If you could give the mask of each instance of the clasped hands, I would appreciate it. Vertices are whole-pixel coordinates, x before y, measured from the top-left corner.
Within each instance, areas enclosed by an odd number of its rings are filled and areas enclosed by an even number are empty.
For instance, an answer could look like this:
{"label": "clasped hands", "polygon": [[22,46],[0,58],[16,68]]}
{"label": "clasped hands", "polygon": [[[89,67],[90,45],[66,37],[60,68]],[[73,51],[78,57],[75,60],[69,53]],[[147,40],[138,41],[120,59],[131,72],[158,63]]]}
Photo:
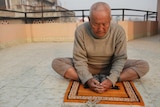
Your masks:
{"label": "clasped hands", "polygon": [[90,89],[98,93],[102,93],[106,91],[112,87],[112,83],[109,79],[105,79],[104,81],[100,83],[100,82],[93,78],[92,78],[87,81],[87,85],[88,85]]}

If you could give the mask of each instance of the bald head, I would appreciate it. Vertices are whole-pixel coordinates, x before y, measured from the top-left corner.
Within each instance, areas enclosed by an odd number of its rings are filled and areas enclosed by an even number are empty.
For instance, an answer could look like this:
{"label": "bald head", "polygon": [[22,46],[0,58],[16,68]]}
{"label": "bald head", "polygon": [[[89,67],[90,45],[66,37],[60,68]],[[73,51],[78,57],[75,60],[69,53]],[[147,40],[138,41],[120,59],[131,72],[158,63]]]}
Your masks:
{"label": "bald head", "polygon": [[96,36],[101,38],[102,37],[106,34],[109,28],[111,20],[111,11],[110,7],[107,3],[103,2],[98,2],[94,4],[93,4],[90,9],[90,12],[89,21],[92,31]]}
{"label": "bald head", "polygon": [[103,2],[97,2],[91,6],[90,11],[90,19],[92,17],[94,13],[99,12],[105,12],[110,18],[111,16],[111,11],[110,7],[107,3]]}

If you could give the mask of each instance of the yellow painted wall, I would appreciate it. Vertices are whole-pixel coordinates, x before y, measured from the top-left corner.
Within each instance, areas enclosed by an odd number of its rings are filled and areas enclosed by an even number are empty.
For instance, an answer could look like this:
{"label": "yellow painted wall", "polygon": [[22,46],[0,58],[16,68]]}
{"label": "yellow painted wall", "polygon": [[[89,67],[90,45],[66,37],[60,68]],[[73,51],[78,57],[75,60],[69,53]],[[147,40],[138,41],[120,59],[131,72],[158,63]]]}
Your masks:
{"label": "yellow painted wall", "polygon": [[148,21],[147,24],[148,24],[147,27],[147,35],[149,36],[154,35],[158,33],[158,22],[154,21],[155,22],[151,21]]}
{"label": "yellow painted wall", "polygon": [[[3,48],[17,44],[27,42],[35,42],[58,41],[73,41],[74,39],[74,34],[76,27],[83,23],[50,23],[46,24],[12,24],[0,25],[0,48]],[[152,21],[145,22],[141,22],[125,21],[121,21],[117,23],[120,24],[124,29],[126,33],[127,39],[128,40],[132,40],[140,37],[149,36],[156,34],[157,34],[158,26],[158,22],[150,22]]]}
{"label": "yellow painted wall", "polygon": [[27,41],[26,38],[25,27],[26,29],[25,25],[21,24],[8,24],[6,25],[0,25],[0,48],[4,48],[10,46],[14,44],[14,45],[16,44],[23,43]]}
{"label": "yellow painted wall", "polygon": [[74,33],[77,26],[77,23],[54,23],[50,24],[32,24],[32,36],[33,41],[73,41]]}
{"label": "yellow painted wall", "polygon": [[118,24],[120,24],[124,29],[126,33],[127,39],[127,40],[131,40],[136,39],[141,37],[150,36],[154,35],[158,33],[158,22],[154,21],[119,21]]}

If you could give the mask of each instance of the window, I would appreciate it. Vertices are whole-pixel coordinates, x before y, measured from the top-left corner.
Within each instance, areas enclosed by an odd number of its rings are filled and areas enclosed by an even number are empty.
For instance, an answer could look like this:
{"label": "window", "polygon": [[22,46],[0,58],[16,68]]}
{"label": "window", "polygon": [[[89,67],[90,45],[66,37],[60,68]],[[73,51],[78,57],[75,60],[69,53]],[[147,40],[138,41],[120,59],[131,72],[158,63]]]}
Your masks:
{"label": "window", "polygon": [[6,9],[6,7],[5,0],[0,0],[0,8],[2,9]]}

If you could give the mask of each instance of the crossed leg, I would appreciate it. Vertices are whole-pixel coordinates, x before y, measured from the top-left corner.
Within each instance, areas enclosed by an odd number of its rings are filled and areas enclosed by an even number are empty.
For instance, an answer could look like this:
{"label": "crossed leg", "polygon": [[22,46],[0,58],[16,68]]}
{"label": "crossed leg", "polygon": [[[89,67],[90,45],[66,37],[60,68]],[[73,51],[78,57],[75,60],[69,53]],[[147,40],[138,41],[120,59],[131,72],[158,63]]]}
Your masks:
{"label": "crossed leg", "polygon": [[[121,73],[119,79],[121,81],[127,81],[137,79],[145,75],[149,70],[149,66],[147,62],[142,60],[127,60],[125,64],[124,68]],[[71,58],[59,58],[54,60],[53,60],[52,64],[52,68],[58,73],[66,78],[74,80],[79,80],[78,75],[76,71],[73,66],[73,62]]]}

